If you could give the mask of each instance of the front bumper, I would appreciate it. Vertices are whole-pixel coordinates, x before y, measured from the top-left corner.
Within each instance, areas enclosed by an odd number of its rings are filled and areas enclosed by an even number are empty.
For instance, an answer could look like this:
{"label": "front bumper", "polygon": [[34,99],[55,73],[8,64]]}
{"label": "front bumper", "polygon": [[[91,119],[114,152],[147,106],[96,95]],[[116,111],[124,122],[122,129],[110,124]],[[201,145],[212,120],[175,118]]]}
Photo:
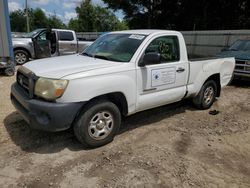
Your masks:
{"label": "front bumper", "polygon": [[76,116],[80,109],[84,104],[86,102],[72,103],[64,103],[48,102],[37,99],[30,99],[18,84],[14,83],[11,88],[11,100],[16,109],[30,126],[31,128],[53,132],[65,130],[69,128],[72,124]]}
{"label": "front bumper", "polygon": [[235,71],[234,74],[234,76],[239,77],[241,77],[250,78],[250,71],[243,71],[245,72],[239,71]]}

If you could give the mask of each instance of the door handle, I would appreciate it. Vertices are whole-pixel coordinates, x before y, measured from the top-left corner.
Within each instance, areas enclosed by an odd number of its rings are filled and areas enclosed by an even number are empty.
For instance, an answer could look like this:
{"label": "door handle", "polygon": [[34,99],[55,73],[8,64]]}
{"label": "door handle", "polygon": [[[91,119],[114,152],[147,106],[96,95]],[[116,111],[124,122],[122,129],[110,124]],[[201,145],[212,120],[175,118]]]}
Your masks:
{"label": "door handle", "polygon": [[181,68],[179,68],[175,71],[178,73],[180,73],[185,71],[185,69],[180,67]]}
{"label": "door handle", "polygon": [[148,89],[144,89],[143,92],[147,92],[157,90],[157,88],[152,88]]}

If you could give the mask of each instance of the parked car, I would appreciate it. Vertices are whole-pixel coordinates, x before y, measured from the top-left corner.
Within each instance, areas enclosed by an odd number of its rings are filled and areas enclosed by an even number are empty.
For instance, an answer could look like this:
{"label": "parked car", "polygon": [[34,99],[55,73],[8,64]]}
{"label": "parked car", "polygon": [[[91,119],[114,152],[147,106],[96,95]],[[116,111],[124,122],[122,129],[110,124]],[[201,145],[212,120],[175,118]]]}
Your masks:
{"label": "parked car", "polygon": [[30,59],[37,59],[56,56],[74,54],[83,51],[88,45],[93,42],[82,41],[78,41],[75,32],[71,30],[53,29],[38,29],[26,34],[25,34],[20,37],[13,37],[13,41],[14,59],[17,64],[22,64],[26,63]]}
{"label": "parked car", "polygon": [[222,52],[217,55],[219,57],[235,57],[236,61],[236,67],[235,65],[234,75],[237,77],[246,77],[250,78],[250,39],[240,39],[235,42],[228,48],[223,49]]}
{"label": "parked car", "polygon": [[235,58],[226,58],[206,60],[189,61],[183,36],[180,32],[163,30],[127,30],[129,31],[111,32],[99,38],[81,54],[58,57],[30,62],[20,67],[17,72],[17,81],[11,87],[11,101],[19,112],[32,128],[50,131],[60,131],[73,127],[77,139],[83,144],[89,147],[97,147],[111,142],[119,129],[122,115],[127,116],[149,109],[179,101],[186,98],[193,98],[194,105],[199,109],[209,109],[217,97],[220,97],[221,89],[231,81],[235,64]]}

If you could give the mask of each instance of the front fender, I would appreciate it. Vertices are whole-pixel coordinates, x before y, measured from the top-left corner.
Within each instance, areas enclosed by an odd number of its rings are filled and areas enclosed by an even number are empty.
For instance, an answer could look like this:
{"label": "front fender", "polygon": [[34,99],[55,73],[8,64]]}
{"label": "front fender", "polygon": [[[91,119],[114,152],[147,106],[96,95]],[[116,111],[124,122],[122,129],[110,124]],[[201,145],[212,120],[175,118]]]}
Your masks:
{"label": "front fender", "polygon": [[33,44],[31,43],[32,44],[20,42],[16,41],[18,42],[13,42],[13,47],[14,51],[17,49],[22,49],[27,51],[31,56],[31,58],[35,58],[35,54]]}
{"label": "front fender", "polygon": [[122,92],[126,98],[128,107],[128,113],[129,113],[135,110],[136,98],[136,84],[135,71],[128,71],[121,73],[115,73],[103,75],[94,76],[86,77],[70,80],[68,86],[65,91],[62,97],[57,100],[57,102],[76,102],[89,101],[94,98],[103,95],[116,92]]}

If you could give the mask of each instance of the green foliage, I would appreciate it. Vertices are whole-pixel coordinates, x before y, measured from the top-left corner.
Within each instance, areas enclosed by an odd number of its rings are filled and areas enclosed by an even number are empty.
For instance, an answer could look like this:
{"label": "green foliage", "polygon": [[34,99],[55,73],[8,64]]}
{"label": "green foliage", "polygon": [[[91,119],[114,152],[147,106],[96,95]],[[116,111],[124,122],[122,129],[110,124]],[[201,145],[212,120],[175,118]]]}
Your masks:
{"label": "green foliage", "polygon": [[79,27],[80,26],[79,21],[78,19],[70,19],[69,23],[68,24],[68,28],[73,30],[77,32],[80,32],[81,31]]}
{"label": "green foliage", "polygon": [[[30,25],[30,29],[31,31],[39,28],[54,28],[63,29],[68,27],[55,15],[54,15],[47,17],[43,11],[39,8],[35,8],[37,9],[29,9],[28,12]],[[10,17],[11,29],[13,32],[26,32],[26,17],[24,11],[20,10],[18,10],[10,13]]]}
{"label": "green foliage", "polygon": [[23,11],[19,10],[15,11],[10,13],[10,18],[11,30],[14,32],[25,32],[26,30],[26,19],[24,15]]}
{"label": "green foliage", "polygon": [[146,1],[138,0],[121,0],[117,1],[109,0],[103,0],[111,9],[116,10],[122,10],[125,15],[125,19],[128,23],[130,28],[147,28],[185,30],[190,30],[197,29],[195,30],[230,29],[250,29],[250,0],[235,0],[231,1],[227,0],[144,0]]}
{"label": "green foliage", "polygon": [[32,30],[36,29],[37,28],[44,28],[48,27],[49,23],[48,25],[48,19],[44,12],[39,8],[37,8],[31,11],[30,12],[30,21]]}
{"label": "green foliage", "polygon": [[94,6],[91,2],[91,0],[84,0],[86,1],[82,1],[80,5],[76,8],[76,12],[78,16],[79,17],[75,19],[71,19],[68,25],[69,28],[80,32],[101,32],[117,30],[123,30],[128,29],[128,27],[126,23],[122,21],[119,21],[112,11],[109,10],[109,9],[98,6]]}
{"label": "green foliage", "polygon": [[[78,17],[69,21],[68,28],[74,30],[77,32],[101,32],[117,30],[124,30],[128,29],[127,22],[123,21],[119,21],[112,11],[106,8],[103,8],[99,6],[93,6],[90,0],[83,0],[80,5],[76,8],[76,12]],[[34,30],[38,28],[56,28],[63,29],[67,27],[56,15],[54,15],[47,17],[45,13],[39,8],[34,9],[28,9],[30,24],[30,30]],[[12,31],[19,32],[26,32],[26,18],[24,12],[20,10],[18,10],[10,13],[11,27]]]}
{"label": "green foliage", "polygon": [[53,28],[65,29],[68,27],[55,15],[51,16],[48,18],[48,27]]}
{"label": "green foliage", "polygon": [[76,12],[78,15],[78,26],[80,31],[85,32],[90,31],[94,31],[94,25],[96,17],[94,8],[91,3],[91,0],[86,0],[82,2],[79,7],[76,7]]}

